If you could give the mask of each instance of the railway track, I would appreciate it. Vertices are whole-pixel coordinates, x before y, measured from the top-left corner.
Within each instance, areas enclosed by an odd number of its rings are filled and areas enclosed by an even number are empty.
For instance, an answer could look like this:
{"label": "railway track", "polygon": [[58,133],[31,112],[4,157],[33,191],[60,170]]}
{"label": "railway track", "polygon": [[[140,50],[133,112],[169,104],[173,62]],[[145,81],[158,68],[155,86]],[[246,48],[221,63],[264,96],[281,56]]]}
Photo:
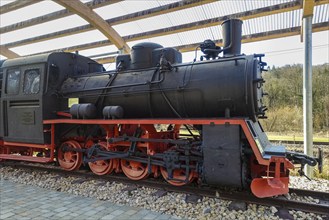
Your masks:
{"label": "railway track", "polygon": [[[275,143],[290,144],[294,144],[303,145],[304,143],[303,141],[299,141],[287,140],[270,140],[271,143]],[[316,146],[320,146],[329,147],[329,142],[313,142],[313,145]]]}
{"label": "railway track", "polygon": [[82,170],[71,172],[65,171],[58,167],[52,166],[42,166],[23,163],[7,162],[1,162],[2,166],[9,166],[19,168],[57,173],[66,177],[69,176],[79,177],[77,181],[82,182],[92,179],[107,182],[106,181],[124,183],[130,185],[132,189],[140,187],[145,187],[152,188],[164,191],[182,193],[201,197],[203,196],[213,198],[218,198],[226,200],[238,201],[242,201],[246,203],[268,206],[273,206],[280,209],[281,208],[292,210],[314,213],[328,215],[329,211],[329,193],[323,192],[306,190],[291,188],[289,193],[293,193],[299,196],[309,196],[319,200],[318,204],[287,199],[286,197],[282,196],[274,198],[265,198],[261,199],[254,196],[250,192],[228,191],[219,188],[199,187],[188,186],[180,187],[172,186],[165,182],[153,179],[148,179],[141,181],[133,181],[122,175],[108,175],[98,176],[86,170]]}

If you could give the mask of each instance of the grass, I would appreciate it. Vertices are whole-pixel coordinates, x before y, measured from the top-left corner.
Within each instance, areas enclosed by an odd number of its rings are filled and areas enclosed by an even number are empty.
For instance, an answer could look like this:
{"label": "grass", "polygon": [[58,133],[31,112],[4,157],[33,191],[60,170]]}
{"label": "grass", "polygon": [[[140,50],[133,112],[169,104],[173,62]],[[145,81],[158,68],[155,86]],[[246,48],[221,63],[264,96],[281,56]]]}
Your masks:
{"label": "grass", "polygon": [[317,171],[314,172],[314,177],[322,178],[325,179],[329,180],[329,158],[324,158],[323,163],[323,170],[321,174]]}
{"label": "grass", "polygon": [[[304,139],[304,137],[300,136],[294,136],[296,135],[290,136],[273,135],[269,135],[268,137],[270,141],[303,141]],[[322,142],[329,143],[329,137],[313,137],[313,142]]]}
{"label": "grass", "polygon": [[[318,168],[317,170],[317,165],[313,170],[313,177],[317,178],[321,178],[324,179],[329,180],[329,158],[324,158],[323,165],[323,169],[322,173],[319,173]],[[299,167],[296,167],[295,170],[291,170],[291,173],[290,174],[294,176],[299,176],[298,172],[297,172],[299,169]]]}

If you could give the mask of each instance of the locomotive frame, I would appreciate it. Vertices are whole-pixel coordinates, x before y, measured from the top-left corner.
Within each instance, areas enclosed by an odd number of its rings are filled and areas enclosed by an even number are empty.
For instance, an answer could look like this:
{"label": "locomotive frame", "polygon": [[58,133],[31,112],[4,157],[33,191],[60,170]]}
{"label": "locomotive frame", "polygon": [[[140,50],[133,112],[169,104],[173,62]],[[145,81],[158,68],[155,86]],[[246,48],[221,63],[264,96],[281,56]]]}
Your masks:
{"label": "locomotive frame", "polygon": [[[141,180],[152,174],[155,178],[161,176],[169,183],[180,187],[196,180],[202,184],[232,186],[251,190],[257,197],[266,197],[288,193],[289,170],[294,168],[294,164],[301,164],[300,174],[303,175],[303,166],[308,165],[315,166],[317,161],[321,167],[321,158],[316,159],[305,155],[286,151],[283,146],[272,147],[257,118],[264,118],[266,109],[261,100],[263,94],[261,73],[266,65],[261,59],[262,55],[257,54],[248,56],[241,54],[241,21],[234,19],[223,23],[224,48],[219,48],[212,41],[207,40],[199,46],[204,53],[200,62],[181,64],[181,54],[172,48],[163,48],[159,44],[145,43],[135,45],[131,55],[120,55],[117,59],[117,69],[112,72],[104,72],[101,65],[90,59],[76,54],[58,53],[21,58],[5,61],[3,65],[3,77],[0,108],[0,160],[11,160],[37,162],[41,163],[56,162],[64,169],[70,171],[78,169],[84,164],[88,164],[91,170],[98,175],[122,172],[130,179]],[[68,98],[80,98],[82,103],[68,107]],[[187,137],[180,132],[183,125],[189,133]],[[158,124],[168,126],[161,130],[155,128]],[[190,96],[181,103],[180,97]],[[198,134],[194,134],[189,127],[197,130]],[[223,58],[217,55],[224,51]]]}

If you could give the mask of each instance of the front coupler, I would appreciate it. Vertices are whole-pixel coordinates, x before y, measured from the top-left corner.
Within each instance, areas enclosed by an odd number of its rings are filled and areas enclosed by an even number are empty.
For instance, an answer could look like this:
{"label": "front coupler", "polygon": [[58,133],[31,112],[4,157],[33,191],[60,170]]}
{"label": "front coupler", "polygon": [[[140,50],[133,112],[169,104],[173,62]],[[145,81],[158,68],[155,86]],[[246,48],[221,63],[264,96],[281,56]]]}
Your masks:
{"label": "front coupler", "polygon": [[314,158],[310,156],[306,155],[302,153],[287,151],[286,156],[292,163],[296,164],[300,164],[300,168],[298,171],[298,172],[300,176],[304,176],[310,180],[310,178],[305,175],[304,170],[305,165],[314,166],[318,163],[318,167],[319,173],[322,173],[323,159],[323,152],[322,148],[319,148],[318,151],[318,158]]}

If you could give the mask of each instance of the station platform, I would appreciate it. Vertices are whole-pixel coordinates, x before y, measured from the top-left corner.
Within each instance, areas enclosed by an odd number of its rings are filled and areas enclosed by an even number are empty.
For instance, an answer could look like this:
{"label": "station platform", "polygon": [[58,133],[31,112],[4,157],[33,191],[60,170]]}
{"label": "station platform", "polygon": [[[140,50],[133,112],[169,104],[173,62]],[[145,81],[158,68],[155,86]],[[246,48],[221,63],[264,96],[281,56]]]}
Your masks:
{"label": "station platform", "polygon": [[94,198],[83,197],[61,192],[54,191],[33,186],[14,183],[7,180],[0,180],[0,219],[7,220],[12,220],[17,219],[21,220],[34,219],[52,219],[56,220],[61,219],[74,219],[85,220],[92,219],[94,220],[99,219],[103,220],[112,219],[129,219],[162,220],[170,220],[177,219],[177,217],[172,216],[134,207],[130,207],[116,204],[106,201],[101,201]]}

